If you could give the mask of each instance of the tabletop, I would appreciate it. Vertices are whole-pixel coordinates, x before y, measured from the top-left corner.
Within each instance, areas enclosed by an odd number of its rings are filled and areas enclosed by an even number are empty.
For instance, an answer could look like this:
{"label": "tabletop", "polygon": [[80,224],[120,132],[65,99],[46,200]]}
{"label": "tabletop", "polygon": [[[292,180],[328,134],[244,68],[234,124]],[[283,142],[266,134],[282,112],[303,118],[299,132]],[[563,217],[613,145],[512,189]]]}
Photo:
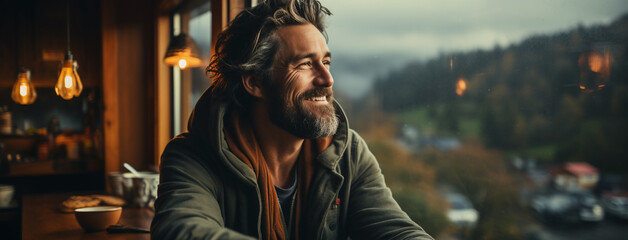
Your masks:
{"label": "tabletop", "polygon": [[[55,193],[57,194],[31,195],[27,195],[23,196],[22,205],[22,239],[26,240],[31,239],[150,239],[150,234],[146,233],[107,233],[106,231],[98,232],[85,232],[77,222],[73,213],[66,213],[59,211],[58,207],[62,202],[73,194]],[[121,217],[118,224],[149,229],[154,213],[151,209],[145,208],[140,208],[124,207]]]}

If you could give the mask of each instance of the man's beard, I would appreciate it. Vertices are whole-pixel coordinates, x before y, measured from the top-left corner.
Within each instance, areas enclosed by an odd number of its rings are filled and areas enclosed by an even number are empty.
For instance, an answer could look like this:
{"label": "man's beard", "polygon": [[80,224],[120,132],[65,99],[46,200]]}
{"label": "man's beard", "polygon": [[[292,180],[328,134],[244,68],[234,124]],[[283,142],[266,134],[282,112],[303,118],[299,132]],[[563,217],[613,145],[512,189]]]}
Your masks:
{"label": "man's beard", "polygon": [[[313,139],[323,137],[331,136],[335,134],[339,124],[339,120],[335,113],[335,109],[332,103],[333,99],[333,91],[329,88],[318,88],[304,92],[298,96],[296,102],[288,102],[292,99],[287,95],[283,86],[278,86],[273,84],[270,88],[269,108],[270,119],[272,123],[287,131],[297,137],[305,139]],[[326,96],[329,103],[322,106],[314,106],[310,111],[305,105],[306,100],[316,96]]]}

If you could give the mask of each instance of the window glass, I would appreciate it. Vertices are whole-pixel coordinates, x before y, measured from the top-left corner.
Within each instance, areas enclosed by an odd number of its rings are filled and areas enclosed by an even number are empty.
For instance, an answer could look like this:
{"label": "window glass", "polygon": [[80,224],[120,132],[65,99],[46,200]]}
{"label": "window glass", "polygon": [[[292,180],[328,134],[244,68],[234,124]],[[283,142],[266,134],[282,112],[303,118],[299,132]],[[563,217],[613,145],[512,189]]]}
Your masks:
{"label": "window glass", "polygon": [[[619,0],[599,1],[578,0],[566,1],[482,1],[352,0],[339,1],[321,0],[322,4],[333,12],[327,23],[330,49],[333,53],[332,70],[335,96],[349,116],[350,126],[363,136],[379,162],[395,198],[410,217],[438,239],[620,239],[628,233],[624,222],[616,221],[622,213],[610,211],[603,203],[626,195],[628,177],[627,151],[628,141],[628,3]],[[470,211],[461,211],[460,205],[449,197],[455,195],[468,200]],[[579,201],[582,194],[592,194],[596,200]]]}
{"label": "window glass", "polygon": [[176,67],[172,67],[172,89],[173,93],[172,106],[173,106],[172,113],[173,122],[172,137],[187,130],[187,122],[190,114],[196,102],[205,89],[212,83],[205,73],[205,67],[209,64],[211,39],[211,14],[209,1],[203,2],[194,2],[195,4],[183,5],[180,11],[175,12],[172,17],[173,35],[177,35],[180,33],[186,33],[194,42],[198,51],[199,57],[202,61],[201,67],[187,68],[182,70]]}
{"label": "window glass", "polygon": [[[187,103],[191,110],[204,91],[210,84],[210,80],[205,73],[205,67],[209,64],[211,39],[211,11],[200,12],[200,11],[191,18],[189,23],[190,35],[195,41],[201,58],[204,62],[201,67],[191,69],[192,74],[191,79],[192,83],[191,90],[191,94]],[[191,112],[183,113],[189,115]]]}

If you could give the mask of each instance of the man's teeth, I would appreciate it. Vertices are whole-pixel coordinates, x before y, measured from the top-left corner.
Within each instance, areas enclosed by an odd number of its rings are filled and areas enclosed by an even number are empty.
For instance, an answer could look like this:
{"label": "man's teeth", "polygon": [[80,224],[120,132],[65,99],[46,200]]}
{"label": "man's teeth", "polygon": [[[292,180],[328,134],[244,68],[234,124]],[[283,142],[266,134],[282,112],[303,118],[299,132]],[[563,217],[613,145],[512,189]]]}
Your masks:
{"label": "man's teeth", "polygon": [[313,97],[309,99],[312,101],[326,101],[326,97],[325,96],[321,96],[319,97]]}

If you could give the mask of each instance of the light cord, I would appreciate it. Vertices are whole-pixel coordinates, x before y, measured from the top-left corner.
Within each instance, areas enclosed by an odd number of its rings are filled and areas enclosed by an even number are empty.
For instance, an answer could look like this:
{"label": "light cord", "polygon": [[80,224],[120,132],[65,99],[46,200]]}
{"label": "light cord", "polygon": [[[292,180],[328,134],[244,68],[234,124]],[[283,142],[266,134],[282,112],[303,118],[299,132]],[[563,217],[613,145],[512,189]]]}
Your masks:
{"label": "light cord", "polygon": [[67,32],[66,30],[67,36],[67,50],[69,54],[70,52],[70,22],[69,24],[70,18],[69,14],[70,10],[69,5],[69,0],[66,0],[66,24]]}

